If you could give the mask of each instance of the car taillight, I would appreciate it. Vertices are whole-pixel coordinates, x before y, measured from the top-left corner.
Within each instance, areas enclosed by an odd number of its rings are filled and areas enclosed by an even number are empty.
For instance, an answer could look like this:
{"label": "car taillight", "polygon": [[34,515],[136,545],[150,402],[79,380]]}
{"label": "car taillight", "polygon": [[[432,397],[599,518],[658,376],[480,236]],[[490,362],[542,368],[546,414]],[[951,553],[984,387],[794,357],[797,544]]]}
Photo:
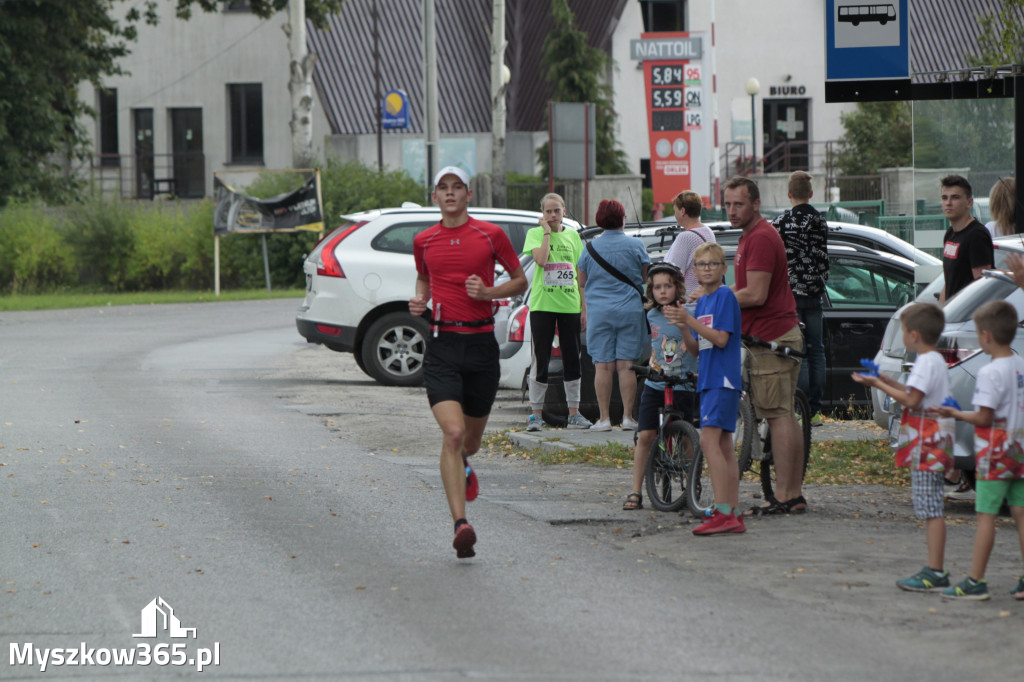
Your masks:
{"label": "car taillight", "polygon": [[509,325],[508,340],[516,342],[523,342],[525,338],[525,329],[529,310],[528,306],[522,306],[513,317]]}
{"label": "car taillight", "polygon": [[366,223],[366,221],[353,223],[325,243],[320,251],[317,263],[317,275],[323,276],[344,278],[345,275],[335,254],[335,250],[341,242],[354,231]]}
{"label": "car taillight", "polygon": [[952,348],[941,348],[937,349],[947,363],[948,367],[956,366],[968,358],[981,351],[975,348],[962,348],[955,346]]}

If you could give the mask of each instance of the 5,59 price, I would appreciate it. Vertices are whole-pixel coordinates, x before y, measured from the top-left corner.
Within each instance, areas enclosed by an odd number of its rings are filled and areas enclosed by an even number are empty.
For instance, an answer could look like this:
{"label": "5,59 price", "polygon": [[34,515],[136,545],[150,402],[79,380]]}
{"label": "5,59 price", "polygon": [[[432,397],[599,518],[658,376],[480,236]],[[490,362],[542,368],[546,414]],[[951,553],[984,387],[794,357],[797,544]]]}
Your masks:
{"label": "5,59 price", "polygon": [[684,108],[684,93],[682,88],[660,88],[651,90],[651,105],[652,109]]}

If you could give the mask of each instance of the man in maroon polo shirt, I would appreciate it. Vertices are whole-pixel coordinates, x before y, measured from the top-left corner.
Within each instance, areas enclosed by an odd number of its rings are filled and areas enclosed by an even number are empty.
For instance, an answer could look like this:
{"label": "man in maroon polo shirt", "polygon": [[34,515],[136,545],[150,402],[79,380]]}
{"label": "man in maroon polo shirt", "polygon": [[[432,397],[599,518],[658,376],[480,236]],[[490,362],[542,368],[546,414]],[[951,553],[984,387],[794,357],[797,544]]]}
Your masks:
{"label": "man in maroon polo shirt", "polygon": [[[735,284],[733,288],[742,311],[742,334],[799,350],[803,350],[803,339],[798,320],[795,301],[789,281],[787,256],[784,243],[772,224],[759,215],[760,202],[758,186],[749,178],[735,177],[725,185],[724,206],[731,224],[743,230],[734,261]],[[794,401],[800,367],[799,360],[780,356],[764,348],[751,347],[750,384],[751,399],[758,417],[768,419],[776,470],[776,499],[748,512],[774,514],[806,511],[807,505],[802,495],[802,460],[804,444],[801,430],[794,414]]]}

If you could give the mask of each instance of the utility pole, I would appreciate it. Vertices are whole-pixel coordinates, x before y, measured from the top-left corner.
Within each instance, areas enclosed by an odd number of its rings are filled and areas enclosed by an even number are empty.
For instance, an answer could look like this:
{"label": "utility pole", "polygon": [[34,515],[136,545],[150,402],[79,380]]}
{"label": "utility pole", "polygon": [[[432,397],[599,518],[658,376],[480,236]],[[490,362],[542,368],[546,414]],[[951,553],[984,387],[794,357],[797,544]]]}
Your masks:
{"label": "utility pole", "polygon": [[510,75],[508,68],[503,64],[506,45],[505,34],[505,0],[493,0],[492,10],[491,61],[492,129],[492,207],[507,208],[505,149],[506,125],[506,109],[505,96]]}
{"label": "utility pole", "polygon": [[424,26],[423,30],[424,52],[424,91],[425,95],[424,120],[426,168],[426,183],[428,187],[432,185],[434,175],[439,168],[439,151],[438,147],[440,134],[439,117],[436,36],[435,0],[424,0]]}
{"label": "utility pole", "polygon": [[289,91],[291,95],[292,113],[290,124],[292,144],[292,167],[305,169],[313,166],[312,132],[312,116],[313,98],[312,77],[315,55],[307,52],[304,0],[289,0],[288,7],[289,21],[283,28],[288,38],[291,59],[289,67]]}

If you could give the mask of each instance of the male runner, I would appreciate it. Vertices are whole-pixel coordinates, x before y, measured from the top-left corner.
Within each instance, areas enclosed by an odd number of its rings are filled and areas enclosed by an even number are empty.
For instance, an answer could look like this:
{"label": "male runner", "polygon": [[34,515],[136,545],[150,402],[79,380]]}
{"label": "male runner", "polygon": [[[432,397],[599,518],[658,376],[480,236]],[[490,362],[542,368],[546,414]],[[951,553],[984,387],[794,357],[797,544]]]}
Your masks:
{"label": "male runner", "polygon": [[[443,435],[440,471],[455,529],[453,544],[459,559],[475,556],[476,533],[465,517],[466,500],[475,499],[479,485],[465,458],[477,452],[496,393],[500,374],[498,345],[494,335],[491,301],[524,292],[528,284],[517,255],[501,227],[469,217],[468,206],[473,195],[466,172],[456,167],[443,167],[435,177],[432,199],[441,208],[441,221],[414,237],[414,256],[418,274],[414,295],[408,305],[412,315],[422,315],[430,307],[432,326],[424,363],[425,383],[430,406]],[[509,281],[494,287],[496,262],[512,275]]]}

